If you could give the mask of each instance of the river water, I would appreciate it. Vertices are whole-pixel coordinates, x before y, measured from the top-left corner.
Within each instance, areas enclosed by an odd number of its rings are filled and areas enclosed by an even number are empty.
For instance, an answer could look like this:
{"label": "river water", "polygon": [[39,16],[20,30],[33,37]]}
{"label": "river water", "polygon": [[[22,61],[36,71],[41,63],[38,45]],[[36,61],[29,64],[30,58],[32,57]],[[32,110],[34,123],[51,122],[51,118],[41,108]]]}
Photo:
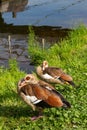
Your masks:
{"label": "river water", "polygon": [[40,42],[44,37],[46,46],[50,46],[52,43],[57,41],[61,38],[65,38],[63,37],[67,36],[67,32],[74,27],[82,23],[83,24],[87,25],[87,0],[1,0],[0,5],[0,66],[2,65],[6,66],[8,65],[9,53],[8,38],[10,34],[11,38],[11,56],[12,58],[16,58],[19,63],[20,68],[28,72],[31,70],[33,70],[34,67],[30,65],[30,60],[28,56],[27,46],[28,40],[28,35],[29,31],[28,27],[32,25],[35,32],[35,34]]}

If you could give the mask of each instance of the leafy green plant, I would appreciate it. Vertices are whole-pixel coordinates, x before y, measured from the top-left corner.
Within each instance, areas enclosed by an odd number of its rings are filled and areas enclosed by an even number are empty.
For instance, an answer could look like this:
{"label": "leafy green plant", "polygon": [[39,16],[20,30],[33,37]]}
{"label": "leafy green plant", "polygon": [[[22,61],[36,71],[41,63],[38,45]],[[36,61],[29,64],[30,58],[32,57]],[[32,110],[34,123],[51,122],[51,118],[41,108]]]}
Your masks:
{"label": "leafy green plant", "polygon": [[41,63],[45,58],[46,55],[45,50],[42,49],[42,48],[36,40],[35,37],[34,30],[33,32],[32,27],[30,27],[29,30],[30,31],[29,36],[28,49],[29,55],[31,59],[31,63],[35,65],[36,63],[36,65]]}

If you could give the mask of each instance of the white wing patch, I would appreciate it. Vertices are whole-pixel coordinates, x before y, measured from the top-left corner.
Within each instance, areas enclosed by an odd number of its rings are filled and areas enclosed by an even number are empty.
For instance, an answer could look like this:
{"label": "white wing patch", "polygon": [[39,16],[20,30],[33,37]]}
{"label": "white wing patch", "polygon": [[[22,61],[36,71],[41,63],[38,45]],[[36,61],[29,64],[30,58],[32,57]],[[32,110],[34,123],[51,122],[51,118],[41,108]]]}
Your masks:
{"label": "white wing patch", "polygon": [[53,79],[53,77],[46,73],[47,74],[43,74],[43,78],[46,79]]}
{"label": "white wing patch", "polygon": [[42,101],[42,100],[37,99],[35,96],[28,96],[30,95],[26,96],[26,98],[32,102],[34,104],[36,104]]}
{"label": "white wing patch", "polygon": [[60,76],[56,76],[53,78],[58,79],[60,78]]}
{"label": "white wing patch", "polygon": [[42,77],[45,79],[59,79],[60,77],[61,76],[57,76],[53,77],[50,75],[46,73],[47,74],[43,74]]}
{"label": "white wing patch", "polygon": [[49,86],[44,87],[48,89],[48,90],[52,90],[53,89],[49,88]]}

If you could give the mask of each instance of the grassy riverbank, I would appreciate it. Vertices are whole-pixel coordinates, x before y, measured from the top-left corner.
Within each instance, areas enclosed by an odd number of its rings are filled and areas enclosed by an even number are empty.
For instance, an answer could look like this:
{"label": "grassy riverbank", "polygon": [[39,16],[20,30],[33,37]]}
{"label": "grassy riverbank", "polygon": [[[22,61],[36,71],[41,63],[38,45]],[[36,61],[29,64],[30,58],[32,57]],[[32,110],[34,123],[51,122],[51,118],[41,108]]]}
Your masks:
{"label": "grassy riverbank", "polygon": [[73,77],[74,81],[77,85],[79,87],[75,88],[71,88],[73,87],[67,85],[63,86],[59,85],[56,85],[56,87],[66,98],[71,104],[71,108],[66,110],[61,108],[59,108],[45,109],[44,114],[44,118],[38,120],[33,122],[31,122],[30,117],[34,115],[34,113],[31,109],[31,108],[21,101],[16,92],[16,88],[18,80],[21,78],[27,73],[20,71],[15,60],[10,60],[8,69],[6,69],[2,67],[0,69],[0,84],[1,82],[0,89],[0,130],[52,130],[86,130],[87,128],[87,100],[86,102],[87,96],[87,45],[87,30],[86,28],[82,26],[72,31],[68,38],[62,41],[58,44],[57,43],[52,46],[48,49],[43,50],[43,48],[34,43],[36,43],[33,32],[32,31],[30,35],[29,46],[28,51],[29,49],[29,55],[30,55],[32,59],[32,63],[36,64],[36,65],[40,64],[43,60],[48,60],[50,66],[51,65],[57,66],[62,68]]}

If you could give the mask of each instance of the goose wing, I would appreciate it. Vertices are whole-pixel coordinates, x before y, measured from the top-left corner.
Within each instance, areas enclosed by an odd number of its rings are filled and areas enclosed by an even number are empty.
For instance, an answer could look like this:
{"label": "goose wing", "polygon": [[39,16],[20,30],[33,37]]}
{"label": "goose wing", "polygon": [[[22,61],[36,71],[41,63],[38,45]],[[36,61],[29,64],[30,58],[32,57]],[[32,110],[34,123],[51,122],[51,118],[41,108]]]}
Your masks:
{"label": "goose wing", "polygon": [[47,84],[38,84],[40,85],[37,84],[35,85],[33,85],[32,89],[33,87],[33,91],[36,97],[39,99],[44,101],[48,104],[53,107],[59,107],[64,106],[65,103],[68,107],[67,103],[68,104],[70,105],[62,95],[53,88],[49,87],[49,85]]}
{"label": "goose wing", "polygon": [[66,81],[72,81],[73,80],[71,76],[67,74],[60,68],[52,67],[48,67],[48,69],[47,67],[43,73],[47,73],[53,77],[59,79],[59,78]]}

